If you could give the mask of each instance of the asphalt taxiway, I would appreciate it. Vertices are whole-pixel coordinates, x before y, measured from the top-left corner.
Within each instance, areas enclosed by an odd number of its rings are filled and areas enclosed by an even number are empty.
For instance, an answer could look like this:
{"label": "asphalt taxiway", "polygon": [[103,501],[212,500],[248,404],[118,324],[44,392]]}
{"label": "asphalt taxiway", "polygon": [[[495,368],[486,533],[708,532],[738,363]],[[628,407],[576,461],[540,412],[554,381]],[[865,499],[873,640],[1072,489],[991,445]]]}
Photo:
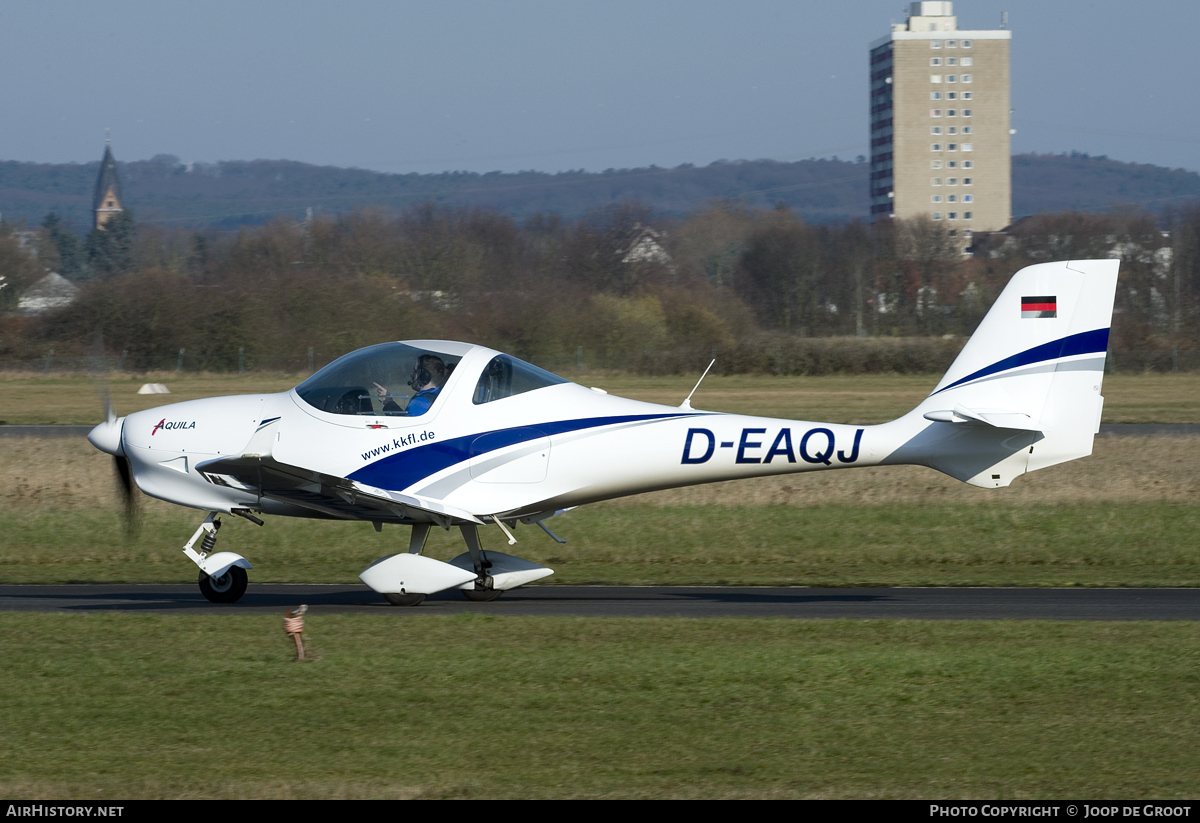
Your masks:
{"label": "asphalt taxiway", "polygon": [[1070,620],[1200,620],[1200,589],[1100,588],[889,588],[537,586],[510,591],[492,603],[471,603],[454,590],[432,595],[418,607],[393,607],[363,585],[251,584],[244,598],[237,604],[213,604],[205,600],[195,585],[139,584],[76,585],[0,585],[0,611],[249,614],[282,612],[306,603],[312,614],[380,614],[405,619],[422,615],[468,613],[532,616],[845,619]]}

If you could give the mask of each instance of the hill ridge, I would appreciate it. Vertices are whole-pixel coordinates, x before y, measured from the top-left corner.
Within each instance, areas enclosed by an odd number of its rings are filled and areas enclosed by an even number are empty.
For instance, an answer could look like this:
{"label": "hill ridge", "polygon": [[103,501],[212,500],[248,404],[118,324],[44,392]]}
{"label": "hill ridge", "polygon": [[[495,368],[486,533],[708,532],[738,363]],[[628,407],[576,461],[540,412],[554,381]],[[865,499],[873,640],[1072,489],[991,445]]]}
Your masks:
{"label": "hill ridge", "polygon": [[[683,216],[715,200],[735,200],[750,207],[769,208],[783,202],[813,224],[867,218],[868,163],[835,159],[717,161],[706,166],[646,167],[602,171],[389,173],[284,160],[227,161],[187,164],[168,154],[148,160],[117,163],[127,202],[140,221],[193,228],[228,228],[263,223],[277,217],[302,218],[308,208],[325,215],[372,207],[397,211],[429,200],[441,206],[491,208],[519,219],[538,213],[555,213],[566,219],[579,219],[595,208],[636,199],[662,212]],[[1013,156],[1014,216],[1069,210],[1092,212],[1124,207],[1160,212],[1191,199],[1200,199],[1200,175],[1193,171],[1118,161],[1073,151],[1068,154],[1022,154]],[[90,198],[100,163],[42,164],[0,160],[0,215],[10,222],[40,223],[47,212],[56,211],[79,230],[90,225]]]}

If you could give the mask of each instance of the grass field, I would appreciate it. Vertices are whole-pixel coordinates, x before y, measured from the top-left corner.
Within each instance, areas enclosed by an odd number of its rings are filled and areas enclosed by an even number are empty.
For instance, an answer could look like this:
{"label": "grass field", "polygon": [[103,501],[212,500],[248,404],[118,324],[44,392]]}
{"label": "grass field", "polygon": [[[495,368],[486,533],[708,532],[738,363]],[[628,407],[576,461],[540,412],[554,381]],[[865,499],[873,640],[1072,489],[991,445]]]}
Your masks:
{"label": "grass field", "polygon": [[[277,617],[0,613],[0,692],[6,715],[0,742],[0,793],[13,798],[686,798],[1191,798],[1200,792],[1200,772],[1191,743],[1197,731],[1200,623],[1131,623],[572,619],[432,615],[417,608],[373,616],[309,615],[308,636],[318,660],[295,665]],[[553,520],[564,547],[531,528],[518,529],[518,554],[557,569],[547,583],[1200,586],[1200,438],[1098,438],[1094,456],[1019,478],[1008,490],[980,491],[923,468],[895,467],[754,480],[669,491],[585,507]],[[0,582],[191,582],[196,572],[179,551],[203,515],[144,498],[141,534],[128,540],[120,524],[110,459],[79,440],[0,439]],[[220,547],[242,552],[255,564],[250,581],[354,582],[366,563],[404,547],[404,529],[270,517],[264,528],[228,519]],[[916,404],[935,379],[887,378],[709,378],[696,406],[858,423],[888,419]],[[1193,375],[1106,378],[1105,419],[1115,422],[1200,422],[1200,381]],[[95,396],[86,382],[45,383],[0,377],[0,418],[16,422],[94,421]],[[582,381],[617,393],[678,404],[692,379],[598,378]],[[230,378],[200,378],[167,399],[284,388]],[[459,536],[436,530],[428,552],[442,560],[461,551]]]}
{"label": "grass field", "polygon": [[310,616],[307,627],[316,662],[294,665],[278,617],[0,614],[0,692],[6,696],[5,733],[0,744],[0,793],[11,798],[558,798],[1192,798],[1200,791],[1200,757],[1192,744],[1200,715],[1200,625],[1193,623],[1112,623],[587,619],[429,617],[414,609],[398,617]]}
{"label": "grass field", "polygon": [[[872,424],[894,419],[916,406],[935,387],[940,375],[843,375],[814,377],[722,376],[707,376],[692,402],[699,409],[848,424]],[[104,416],[91,380],[77,375],[31,375],[23,373],[0,373],[0,425],[96,424]],[[183,372],[114,377],[111,384],[116,412],[121,415],[180,401],[214,396],[285,391],[304,379],[304,375],[260,374],[199,374]],[[1175,374],[1111,375],[1104,379],[1104,423],[1200,423],[1200,374]],[[699,376],[655,377],[585,374],[564,376],[577,382],[636,399],[677,406],[690,392]],[[162,382],[171,390],[171,395],[138,395],[137,390],[145,382]]]}

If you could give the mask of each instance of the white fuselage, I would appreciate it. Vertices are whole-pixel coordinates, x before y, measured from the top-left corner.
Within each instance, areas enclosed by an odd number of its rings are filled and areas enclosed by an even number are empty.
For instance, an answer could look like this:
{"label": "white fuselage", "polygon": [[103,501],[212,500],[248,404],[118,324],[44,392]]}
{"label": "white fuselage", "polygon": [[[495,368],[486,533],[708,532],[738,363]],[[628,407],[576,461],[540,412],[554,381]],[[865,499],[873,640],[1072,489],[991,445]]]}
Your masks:
{"label": "white fuselage", "polygon": [[195,468],[206,461],[244,455],[257,430],[273,419],[271,443],[254,445],[255,454],[268,451],[275,460],[362,483],[368,487],[416,495],[476,514],[524,515],[653,490],[747,477],[878,464],[913,432],[932,424],[924,420],[901,426],[848,426],[706,412],[624,399],[570,383],[554,385],[479,406],[469,402],[475,374],[496,353],[480,347],[466,355],[431,411],[418,418],[323,413],[304,402],[295,392],[216,398],[185,402],[129,415],[124,422],[122,442],[140,488],[148,494],[186,506],[215,511],[245,508],[294,515],[294,507],[260,499],[254,492],[213,485]]}

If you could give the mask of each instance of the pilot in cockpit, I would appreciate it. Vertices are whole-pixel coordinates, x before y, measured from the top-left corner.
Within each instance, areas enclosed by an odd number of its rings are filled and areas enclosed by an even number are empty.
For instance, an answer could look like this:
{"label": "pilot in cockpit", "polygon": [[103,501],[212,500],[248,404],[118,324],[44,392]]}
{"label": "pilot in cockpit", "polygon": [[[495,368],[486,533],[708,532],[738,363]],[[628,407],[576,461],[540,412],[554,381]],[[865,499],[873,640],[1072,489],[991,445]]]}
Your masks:
{"label": "pilot in cockpit", "polygon": [[419,355],[407,385],[411,387],[416,393],[409,401],[406,408],[402,409],[394,400],[386,387],[375,381],[377,397],[383,402],[383,413],[403,413],[409,416],[419,416],[428,411],[444,384],[448,375],[446,365],[442,359],[432,354]]}

